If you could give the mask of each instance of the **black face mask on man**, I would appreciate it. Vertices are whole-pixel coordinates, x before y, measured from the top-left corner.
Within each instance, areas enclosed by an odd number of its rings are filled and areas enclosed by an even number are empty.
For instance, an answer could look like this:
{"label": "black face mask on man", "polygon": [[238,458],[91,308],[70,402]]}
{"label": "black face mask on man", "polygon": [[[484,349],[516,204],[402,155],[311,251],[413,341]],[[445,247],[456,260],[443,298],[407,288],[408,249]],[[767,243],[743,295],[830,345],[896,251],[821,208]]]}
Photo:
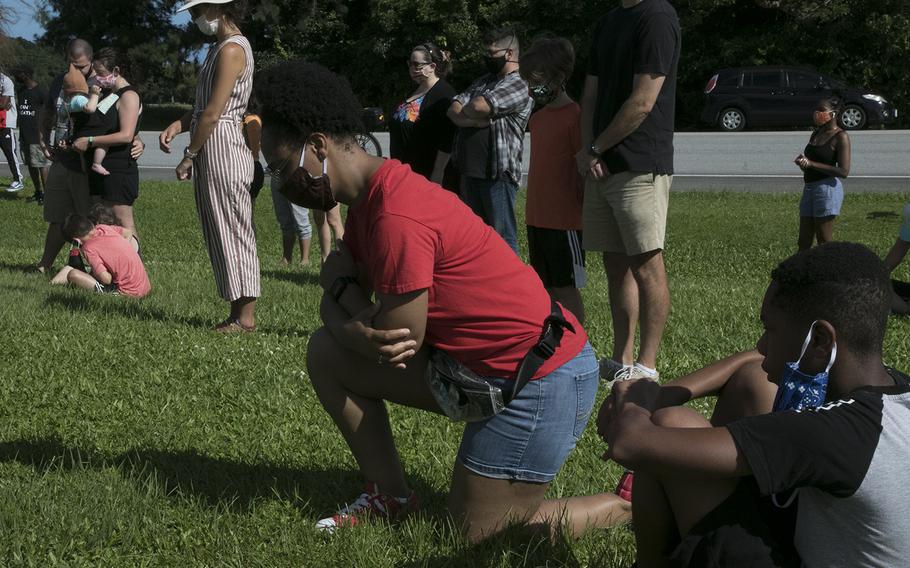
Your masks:
{"label": "black face mask on man", "polygon": [[298,166],[289,179],[282,184],[279,192],[294,204],[310,209],[318,209],[326,212],[332,209],[338,204],[333,195],[327,171],[327,160],[322,161],[323,171],[322,176],[316,177],[312,176],[303,166],[305,157],[306,147],[304,145]]}
{"label": "black face mask on man", "polygon": [[495,75],[499,74],[507,62],[507,58],[506,55],[508,51],[513,46],[511,41],[507,48],[501,50],[497,50],[497,52],[501,51],[506,53],[504,55],[498,56],[492,56],[488,54],[483,57],[485,68],[491,74]]}

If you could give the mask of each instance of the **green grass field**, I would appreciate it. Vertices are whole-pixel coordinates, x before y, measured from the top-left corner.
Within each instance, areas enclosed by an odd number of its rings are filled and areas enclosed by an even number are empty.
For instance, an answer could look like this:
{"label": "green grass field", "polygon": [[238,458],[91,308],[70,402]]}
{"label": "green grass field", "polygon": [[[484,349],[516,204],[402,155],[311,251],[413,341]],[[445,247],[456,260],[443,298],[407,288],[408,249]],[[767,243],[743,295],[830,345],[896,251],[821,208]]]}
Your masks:
{"label": "green grass field", "polygon": [[[227,337],[214,334],[209,327],[226,316],[226,306],[217,297],[188,184],[144,183],[136,211],[153,292],[143,301],[101,296],[50,286],[46,277],[27,271],[39,256],[45,228],[39,208],[20,197],[0,200],[4,230],[0,245],[0,328],[4,343],[0,384],[0,566],[629,566],[634,556],[632,533],[625,527],[591,534],[577,541],[546,542],[516,530],[475,547],[462,541],[445,516],[444,499],[462,427],[446,419],[395,406],[390,414],[409,479],[426,506],[421,514],[397,526],[367,525],[326,538],[312,531],[314,521],[358,493],[360,483],[352,457],[314,396],[305,368],[306,340],[318,324],[317,265],[304,269],[278,268],[279,236],[266,190],[255,207],[263,282],[256,334]],[[771,268],[795,249],[797,195],[674,194],[671,199],[667,255],[673,306],[659,363],[664,378],[676,377],[732,352],[752,347],[760,332],[759,307]],[[848,194],[836,238],[863,242],[883,255],[894,241],[906,195]],[[553,497],[613,490],[621,469],[600,459],[604,447],[591,426],[550,490]],[[601,260],[589,255],[590,284],[584,291],[592,344],[603,355],[611,344],[610,317]],[[910,322],[892,319],[885,353],[889,364],[910,370]]]}

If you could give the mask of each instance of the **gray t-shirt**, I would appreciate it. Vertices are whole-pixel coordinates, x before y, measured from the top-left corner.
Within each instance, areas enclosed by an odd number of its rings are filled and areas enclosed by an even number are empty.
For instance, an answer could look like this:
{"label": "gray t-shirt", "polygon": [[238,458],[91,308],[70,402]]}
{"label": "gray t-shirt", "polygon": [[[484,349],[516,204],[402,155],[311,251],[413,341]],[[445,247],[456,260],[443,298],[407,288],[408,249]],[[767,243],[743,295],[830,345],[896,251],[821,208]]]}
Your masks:
{"label": "gray t-shirt", "polygon": [[906,376],[892,370],[897,386],[886,388],[860,388],[843,399],[809,411],[788,411],[743,419],[727,426],[739,448],[747,460],[762,493],[771,494],[798,489],[798,512],[794,543],[805,567],[843,566],[853,568],[907,566],[910,558],[910,486],[907,469],[910,458],[910,387]]}

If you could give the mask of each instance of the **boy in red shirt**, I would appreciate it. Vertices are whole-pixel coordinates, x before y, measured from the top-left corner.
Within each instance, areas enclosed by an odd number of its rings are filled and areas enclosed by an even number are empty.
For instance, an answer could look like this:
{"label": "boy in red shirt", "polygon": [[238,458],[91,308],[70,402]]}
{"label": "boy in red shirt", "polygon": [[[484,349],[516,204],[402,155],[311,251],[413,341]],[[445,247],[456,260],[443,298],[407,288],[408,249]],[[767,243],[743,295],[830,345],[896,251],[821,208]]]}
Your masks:
{"label": "boy in red shirt", "polygon": [[544,38],[536,41],[522,57],[520,72],[529,85],[530,94],[538,108],[529,121],[531,147],[526,216],[530,263],[542,280],[551,298],[561,303],[584,323],[584,309],[579,289],[586,284],[585,253],[581,246],[583,182],[575,163],[575,155],[580,149],[580,106],[565,92],[565,82],[572,74],[575,56],[573,46],[566,38]]}
{"label": "boy in red shirt", "polygon": [[68,266],[63,268],[51,282],[56,284],[69,283],[80,288],[94,290],[100,293],[120,294],[136,297],[144,297],[151,291],[151,285],[142,261],[133,245],[130,231],[119,226],[99,224],[95,225],[86,217],[76,214],[69,214],[62,228],[63,234],[70,240],[77,240],[81,242],[81,249],[93,270],[91,275]]}

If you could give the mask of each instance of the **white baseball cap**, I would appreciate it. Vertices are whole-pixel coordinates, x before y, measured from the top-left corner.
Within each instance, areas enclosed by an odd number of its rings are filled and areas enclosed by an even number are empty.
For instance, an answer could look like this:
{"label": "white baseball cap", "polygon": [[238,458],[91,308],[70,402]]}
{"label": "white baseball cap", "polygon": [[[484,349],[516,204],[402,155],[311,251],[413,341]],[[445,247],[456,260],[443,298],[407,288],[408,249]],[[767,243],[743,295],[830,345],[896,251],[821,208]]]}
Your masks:
{"label": "white baseball cap", "polygon": [[181,12],[189,9],[197,5],[202,4],[224,4],[232,2],[234,0],[191,0],[176,10],[177,12]]}

